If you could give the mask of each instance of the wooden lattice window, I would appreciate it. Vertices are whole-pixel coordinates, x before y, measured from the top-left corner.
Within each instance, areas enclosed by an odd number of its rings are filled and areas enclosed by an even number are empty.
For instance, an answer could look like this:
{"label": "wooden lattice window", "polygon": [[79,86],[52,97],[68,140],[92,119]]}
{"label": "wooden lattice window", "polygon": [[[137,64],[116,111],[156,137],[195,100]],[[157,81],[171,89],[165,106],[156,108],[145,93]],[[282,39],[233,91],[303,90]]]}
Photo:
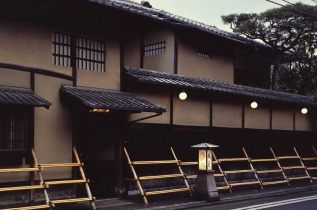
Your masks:
{"label": "wooden lattice window", "polygon": [[94,40],[81,37],[77,37],[76,40],[76,62],[77,68],[95,71],[101,72],[105,72],[105,43],[101,41]]}
{"label": "wooden lattice window", "polygon": [[[103,41],[99,41],[82,37],[78,37],[63,33],[52,33],[52,63],[55,65],[70,67],[72,66],[72,57],[76,62],[76,68],[88,70],[101,72],[105,72],[105,44]],[[72,52],[75,50],[76,54]],[[73,45],[73,40],[75,42]]]}
{"label": "wooden lattice window", "polygon": [[165,42],[160,42],[147,45],[144,46],[144,56],[150,56],[160,54],[165,52],[166,48],[166,42],[164,41]]}
{"label": "wooden lattice window", "polygon": [[53,33],[52,36],[52,63],[55,65],[70,67],[71,65],[71,36],[67,34],[59,33]]}
{"label": "wooden lattice window", "polygon": [[0,123],[0,151],[22,151],[26,150],[27,146],[27,116],[20,113],[7,112],[9,113],[3,113],[1,114]]}

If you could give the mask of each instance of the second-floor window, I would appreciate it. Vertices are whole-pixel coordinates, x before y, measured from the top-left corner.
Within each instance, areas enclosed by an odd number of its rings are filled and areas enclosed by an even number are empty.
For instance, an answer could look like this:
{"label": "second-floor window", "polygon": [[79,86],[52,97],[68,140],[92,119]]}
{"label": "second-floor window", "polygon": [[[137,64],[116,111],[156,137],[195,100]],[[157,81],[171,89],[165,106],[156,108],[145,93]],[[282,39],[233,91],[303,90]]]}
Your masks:
{"label": "second-floor window", "polygon": [[[74,56],[76,61],[76,68],[82,69],[101,72],[105,72],[105,42],[101,41],[90,39],[83,37],[75,37],[68,34],[58,33],[53,33],[52,38],[52,42],[53,64],[62,66],[71,67],[72,56]],[[72,54],[75,50],[76,53]],[[73,41],[75,41],[73,45]]]}
{"label": "second-floor window", "polygon": [[144,56],[150,56],[160,54],[165,52],[166,48],[166,42],[164,41],[165,42],[160,42],[147,45],[144,46]]}
{"label": "second-floor window", "polygon": [[71,39],[70,35],[61,33],[53,33],[52,36],[52,63],[55,65],[70,67],[71,65]]}

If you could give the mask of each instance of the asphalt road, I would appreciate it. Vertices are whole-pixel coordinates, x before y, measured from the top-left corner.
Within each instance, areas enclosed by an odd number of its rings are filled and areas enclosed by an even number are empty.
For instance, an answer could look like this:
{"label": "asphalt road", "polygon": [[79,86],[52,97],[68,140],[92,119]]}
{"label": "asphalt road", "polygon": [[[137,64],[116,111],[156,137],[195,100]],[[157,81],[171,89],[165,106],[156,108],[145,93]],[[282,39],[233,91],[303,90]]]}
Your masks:
{"label": "asphalt road", "polygon": [[275,210],[317,210],[317,191],[310,191],[312,192],[307,192],[293,195],[281,196],[276,197],[272,198],[267,198],[252,200],[237,202],[233,202],[225,204],[214,205],[210,205],[198,208],[194,208],[201,210],[205,209],[212,210],[256,210],[260,209]]}

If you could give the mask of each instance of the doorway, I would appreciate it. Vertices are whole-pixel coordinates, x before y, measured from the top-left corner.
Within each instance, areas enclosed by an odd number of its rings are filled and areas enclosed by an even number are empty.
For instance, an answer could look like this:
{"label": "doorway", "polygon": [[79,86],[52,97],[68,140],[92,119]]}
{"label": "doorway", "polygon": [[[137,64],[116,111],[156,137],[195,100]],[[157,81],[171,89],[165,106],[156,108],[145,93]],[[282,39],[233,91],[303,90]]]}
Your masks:
{"label": "doorway", "polygon": [[[77,146],[80,153],[82,162],[84,162],[84,169],[87,177],[90,181],[90,185],[93,196],[99,198],[107,198],[116,196],[115,190],[116,186],[116,166],[115,168],[116,160],[116,145],[122,137],[123,124],[125,119],[122,114],[98,113],[91,113],[80,116],[81,120],[77,127]],[[77,193],[82,194],[82,189],[78,188]]]}

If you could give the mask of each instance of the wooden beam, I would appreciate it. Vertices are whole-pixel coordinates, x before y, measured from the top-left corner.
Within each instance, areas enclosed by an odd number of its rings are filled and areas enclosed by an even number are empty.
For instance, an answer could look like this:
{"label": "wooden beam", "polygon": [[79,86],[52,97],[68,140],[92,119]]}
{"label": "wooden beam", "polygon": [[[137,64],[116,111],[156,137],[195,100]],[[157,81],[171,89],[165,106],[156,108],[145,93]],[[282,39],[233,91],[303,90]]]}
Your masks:
{"label": "wooden beam", "polygon": [[174,31],[174,74],[178,74],[178,37],[179,39],[178,35],[178,32]]}
{"label": "wooden beam", "polygon": [[140,68],[144,68],[144,33],[142,33],[140,39]]}
{"label": "wooden beam", "polygon": [[272,114],[273,112],[272,107],[270,107],[270,130],[272,130]]}
{"label": "wooden beam", "polygon": [[45,209],[53,207],[55,207],[48,204],[45,205],[30,206],[24,207],[12,208],[2,209],[5,210],[22,210],[20,209],[26,210],[41,209]]}
{"label": "wooden beam", "polygon": [[172,189],[166,190],[156,191],[146,192],[145,195],[154,195],[161,194],[172,193],[177,192],[190,191],[190,188],[175,188],[177,189]]}
{"label": "wooden beam", "polygon": [[245,101],[243,101],[242,106],[242,128],[245,128]]}
{"label": "wooden beam", "polygon": [[73,86],[77,86],[77,73],[76,56],[76,37],[73,33],[73,35],[71,35],[71,60],[72,74],[73,82]]}
{"label": "wooden beam", "polygon": [[231,162],[236,161],[248,161],[248,158],[222,158],[217,160],[220,162],[230,162],[233,161]]}
{"label": "wooden beam", "polygon": [[257,181],[252,181],[254,182],[245,182],[235,183],[231,183],[230,186],[238,186],[249,185],[258,184],[261,182]]}
{"label": "wooden beam", "polygon": [[81,166],[81,163],[59,163],[55,164],[39,164],[39,166],[45,168],[60,167],[77,167]]}
{"label": "wooden beam", "polygon": [[51,203],[56,204],[71,203],[78,202],[93,201],[95,200],[95,198],[91,198],[89,197],[87,198],[79,198],[71,199],[57,200],[51,201]]}
{"label": "wooden beam", "polygon": [[276,181],[266,182],[262,182],[262,185],[272,185],[277,184],[288,183],[288,180],[282,180],[280,181]]}
{"label": "wooden beam", "polygon": [[4,173],[15,172],[32,172],[41,170],[38,168],[14,168],[12,169],[0,169],[0,173]]}
{"label": "wooden beam", "polygon": [[157,164],[173,164],[178,163],[177,160],[160,160],[158,161],[132,161],[131,164],[136,165],[142,165]]}
{"label": "wooden beam", "polygon": [[30,67],[23,66],[19,65],[4,63],[0,63],[0,68],[4,68],[9,69],[21,71],[32,72],[36,74],[42,74],[40,75],[50,76],[67,80],[72,81],[74,80],[73,77],[68,75],[56,72],[52,70],[43,69]]}
{"label": "wooden beam", "polygon": [[174,104],[174,92],[173,88],[170,88],[170,125],[173,125],[173,121],[174,117],[173,119],[174,115],[174,111],[173,113],[174,107],[173,108]]}
{"label": "wooden beam", "polygon": [[277,160],[275,159],[251,159],[251,162],[274,162]]}

